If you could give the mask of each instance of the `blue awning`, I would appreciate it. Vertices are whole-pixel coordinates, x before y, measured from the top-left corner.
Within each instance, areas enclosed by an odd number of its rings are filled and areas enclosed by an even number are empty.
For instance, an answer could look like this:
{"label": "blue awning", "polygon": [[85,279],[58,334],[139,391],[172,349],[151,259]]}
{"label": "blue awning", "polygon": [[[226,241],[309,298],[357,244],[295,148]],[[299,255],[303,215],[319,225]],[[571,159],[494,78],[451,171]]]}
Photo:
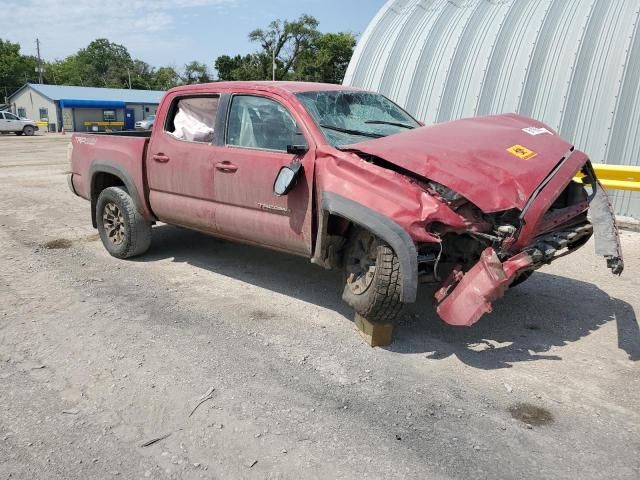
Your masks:
{"label": "blue awning", "polygon": [[96,108],[119,109],[124,109],[126,104],[122,101],[100,100],[90,100],[68,99],[59,99],[60,108]]}

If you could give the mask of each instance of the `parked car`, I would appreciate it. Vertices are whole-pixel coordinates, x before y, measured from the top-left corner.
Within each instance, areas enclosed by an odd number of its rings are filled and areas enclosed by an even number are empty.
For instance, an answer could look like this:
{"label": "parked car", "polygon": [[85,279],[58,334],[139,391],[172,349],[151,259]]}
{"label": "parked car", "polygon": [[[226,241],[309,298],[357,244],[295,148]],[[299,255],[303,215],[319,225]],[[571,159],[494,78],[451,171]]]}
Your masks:
{"label": "parked car", "polygon": [[135,129],[138,130],[151,130],[153,126],[155,121],[156,115],[149,115],[151,116],[147,116],[144,120],[136,122],[135,125]]}
{"label": "parked car", "polygon": [[[152,225],[156,220],[221,237],[303,256],[322,267],[344,269],[343,299],[369,321],[386,323],[396,319],[404,304],[415,302],[419,281],[439,285],[435,298],[437,313],[450,325],[470,325],[476,322],[509,287],[525,280],[534,270],[583,246],[595,231],[596,248],[615,275],[624,270],[617,232],[608,197],[596,177],[588,157],[542,123],[516,114],[487,116],[425,126],[384,96],[343,86],[290,82],[224,82],[174,88],[163,97],[153,131],[145,136],[76,133],[72,136],[70,189],[91,202],[91,217],[109,254],[121,259],[143,254],[150,246]],[[582,174],[582,183],[573,179]]]}
{"label": "parked car", "polygon": [[0,113],[0,132],[5,133],[15,133],[16,135],[20,135],[24,134],[31,137],[39,128],[35,121],[25,118],[21,118],[10,112],[5,111]]}

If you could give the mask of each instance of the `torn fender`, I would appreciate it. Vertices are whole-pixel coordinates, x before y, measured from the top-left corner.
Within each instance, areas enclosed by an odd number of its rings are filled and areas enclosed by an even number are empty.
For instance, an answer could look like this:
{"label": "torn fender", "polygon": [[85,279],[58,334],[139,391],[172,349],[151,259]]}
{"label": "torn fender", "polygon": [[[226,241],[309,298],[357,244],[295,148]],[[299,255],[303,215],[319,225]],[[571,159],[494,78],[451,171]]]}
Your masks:
{"label": "torn fender", "polygon": [[417,252],[414,242],[405,230],[387,217],[347,198],[331,192],[322,192],[322,209],[330,213],[338,215],[351,221],[355,224],[362,226],[389,244],[396,254],[399,260],[402,285],[401,292],[401,302],[406,303],[412,303],[416,300],[418,279]]}
{"label": "torn fender", "polygon": [[532,260],[529,255],[523,252],[503,262],[500,261],[494,249],[490,247],[483,251],[480,259],[468,272],[464,273],[456,268],[435,295],[437,305],[436,309],[438,314],[446,323],[457,326],[470,326],[477,322],[485,313],[492,311],[492,302],[501,297],[520,271],[532,265]]}

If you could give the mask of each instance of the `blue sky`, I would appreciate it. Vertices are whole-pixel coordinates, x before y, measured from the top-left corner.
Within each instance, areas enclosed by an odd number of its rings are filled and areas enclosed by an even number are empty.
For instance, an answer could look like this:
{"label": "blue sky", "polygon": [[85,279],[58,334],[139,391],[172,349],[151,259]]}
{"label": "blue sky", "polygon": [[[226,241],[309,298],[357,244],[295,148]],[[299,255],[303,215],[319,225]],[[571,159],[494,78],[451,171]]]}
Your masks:
{"label": "blue sky", "polygon": [[248,41],[247,34],[255,28],[267,26],[275,18],[294,19],[305,13],[315,16],[320,22],[320,30],[324,32],[347,31],[360,35],[386,0],[153,0],[3,0],[4,11],[11,12],[11,21],[4,24],[2,37],[21,44],[23,53],[35,54],[35,37],[40,38],[42,56],[48,60],[64,57],[87,45],[92,39],[104,37],[126,46],[132,55],[155,66],[171,65],[179,68],[189,60],[197,60],[212,66],[214,58],[222,54],[246,54],[257,48]]}

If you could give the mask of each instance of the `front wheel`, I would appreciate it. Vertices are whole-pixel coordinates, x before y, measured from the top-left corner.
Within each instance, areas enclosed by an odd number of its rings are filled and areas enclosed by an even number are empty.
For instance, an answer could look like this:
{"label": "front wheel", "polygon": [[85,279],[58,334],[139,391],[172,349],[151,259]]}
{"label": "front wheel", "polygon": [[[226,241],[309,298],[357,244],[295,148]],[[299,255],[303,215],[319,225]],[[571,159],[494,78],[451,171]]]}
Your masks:
{"label": "front wheel", "polygon": [[24,127],[23,132],[26,136],[33,136],[35,131],[34,127],[29,125],[28,125]]}
{"label": "front wheel", "polygon": [[102,191],[98,198],[96,206],[96,215],[99,234],[105,248],[112,256],[122,259],[142,254],[149,248],[151,237],[151,223],[145,220],[142,214],[138,212],[133,200],[125,189],[121,187],[109,187]]}
{"label": "front wheel", "polygon": [[399,259],[391,247],[366,230],[358,229],[352,235],[345,249],[344,255],[345,285],[342,299],[362,316],[373,323],[391,323],[396,320],[402,310],[401,295],[401,275],[399,265]]}

